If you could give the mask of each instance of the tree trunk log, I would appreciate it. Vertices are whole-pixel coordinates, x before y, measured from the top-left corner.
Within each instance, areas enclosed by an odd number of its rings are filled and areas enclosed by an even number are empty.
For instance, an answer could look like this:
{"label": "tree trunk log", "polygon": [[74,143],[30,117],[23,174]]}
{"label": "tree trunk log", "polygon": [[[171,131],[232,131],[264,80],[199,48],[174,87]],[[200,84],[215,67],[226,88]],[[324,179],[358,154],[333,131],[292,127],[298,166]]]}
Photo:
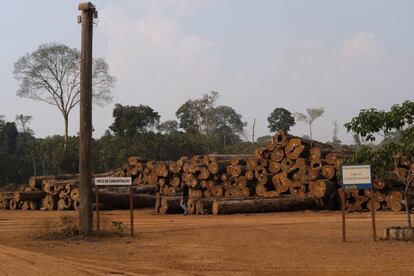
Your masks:
{"label": "tree trunk log", "polygon": [[[115,209],[129,209],[130,207],[129,193],[121,193],[106,191],[99,191],[99,202],[112,206]],[[137,194],[133,193],[133,205],[134,209],[154,207],[156,200],[156,196],[152,195],[142,194]]]}
{"label": "tree trunk log", "polygon": [[162,197],[161,200],[160,214],[176,214],[183,213],[184,211],[179,204],[180,204],[181,198],[182,197]]}
{"label": "tree trunk log", "polygon": [[282,211],[295,211],[312,209],[319,209],[321,205],[319,200],[308,198],[258,198],[254,199],[232,200],[218,200],[213,203],[212,208],[212,214],[215,215],[223,214],[246,213],[273,212]]}
{"label": "tree trunk log", "polygon": [[35,191],[27,192],[23,191],[23,192],[18,191],[14,193],[14,199],[16,202],[21,201],[38,201],[42,200],[42,198],[46,196],[46,193],[42,191]]}

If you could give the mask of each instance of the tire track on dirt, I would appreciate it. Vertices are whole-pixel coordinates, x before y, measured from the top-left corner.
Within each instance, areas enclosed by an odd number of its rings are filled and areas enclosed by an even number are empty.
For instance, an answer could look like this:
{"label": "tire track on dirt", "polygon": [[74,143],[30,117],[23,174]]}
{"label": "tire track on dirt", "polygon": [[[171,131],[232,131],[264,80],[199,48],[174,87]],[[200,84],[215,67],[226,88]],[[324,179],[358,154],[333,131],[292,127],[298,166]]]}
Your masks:
{"label": "tire track on dirt", "polygon": [[98,266],[76,262],[50,256],[47,255],[0,245],[0,258],[1,262],[0,267],[0,275],[29,275],[33,276],[50,275],[138,275],[133,273],[123,271],[109,267],[103,266]]}

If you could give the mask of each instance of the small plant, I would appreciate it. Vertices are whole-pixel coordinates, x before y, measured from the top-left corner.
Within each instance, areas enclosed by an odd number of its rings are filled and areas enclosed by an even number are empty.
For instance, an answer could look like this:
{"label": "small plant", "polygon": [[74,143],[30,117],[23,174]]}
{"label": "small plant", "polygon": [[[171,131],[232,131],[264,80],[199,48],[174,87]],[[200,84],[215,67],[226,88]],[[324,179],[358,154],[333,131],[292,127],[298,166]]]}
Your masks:
{"label": "small plant", "polygon": [[64,215],[66,216],[62,216],[58,222],[49,220],[43,221],[37,230],[33,233],[33,237],[37,239],[52,240],[62,240],[75,237],[79,235],[79,231],[76,217],[70,216]]}
{"label": "small plant", "polygon": [[114,228],[116,233],[118,234],[122,234],[124,230],[123,223],[122,221],[112,221],[112,225]]}
{"label": "small plant", "polygon": [[75,218],[74,217],[66,216],[62,216],[61,219],[59,227],[61,232],[63,236],[68,238],[71,237],[79,235],[79,231],[77,222]]}

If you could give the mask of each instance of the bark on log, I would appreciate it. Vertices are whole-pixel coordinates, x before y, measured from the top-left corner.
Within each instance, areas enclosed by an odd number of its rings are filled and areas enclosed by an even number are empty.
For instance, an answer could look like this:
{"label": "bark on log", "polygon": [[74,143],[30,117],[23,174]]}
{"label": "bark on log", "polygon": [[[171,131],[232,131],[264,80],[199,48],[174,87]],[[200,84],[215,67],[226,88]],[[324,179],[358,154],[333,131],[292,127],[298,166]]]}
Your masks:
{"label": "bark on log", "polygon": [[139,194],[148,194],[155,195],[155,194],[158,190],[159,189],[155,186],[145,185],[140,185],[142,186],[134,187],[133,188],[134,193]]}
{"label": "bark on log", "polygon": [[[129,201],[130,203],[129,197],[129,193],[121,193],[106,191],[99,191],[99,202],[101,202],[111,206],[115,209],[130,209]],[[137,194],[133,193],[133,205],[134,209],[154,207],[156,200],[156,196],[152,195],[142,194]]]}
{"label": "bark on log", "polygon": [[311,210],[318,209],[322,206],[319,200],[308,198],[282,198],[257,198],[253,199],[233,200],[218,200],[213,203],[212,210],[213,215],[225,214],[244,213],[273,212],[282,211],[288,211]]}
{"label": "bark on log", "polygon": [[181,197],[162,197],[161,200],[160,214],[176,214],[183,213],[184,211],[179,204],[181,200]]}
{"label": "bark on log", "polygon": [[28,182],[29,187],[33,188],[34,189],[41,189],[42,187],[42,181],[45,180],[50,180],[52,179],[57,180],[72,179],[77,177],[77,175],[75,174],[66,174],[64,175],[60,175],[42,176],[33,176],[29,178],[29,184]]}
{"label": "bark on log", "polygon": [[34,191],[28,192],[22,191],[24,192],[18,191],[14,193],[14,199],[16,202],[21,201],[40,201],[46,194],[45,192],[41,191]]}

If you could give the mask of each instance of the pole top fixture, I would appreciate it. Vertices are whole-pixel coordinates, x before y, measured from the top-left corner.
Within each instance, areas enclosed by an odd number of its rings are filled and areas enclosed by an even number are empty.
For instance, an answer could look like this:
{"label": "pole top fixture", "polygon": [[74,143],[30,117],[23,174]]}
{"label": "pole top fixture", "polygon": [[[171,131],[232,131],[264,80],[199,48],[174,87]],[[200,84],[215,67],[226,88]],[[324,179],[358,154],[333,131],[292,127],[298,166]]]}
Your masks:
{"label": "pole top fixture", "polygon": [[78,6],[78,10],[95,10],[95,6],[90,2],[83,2],[85,3],[80,3]]}

